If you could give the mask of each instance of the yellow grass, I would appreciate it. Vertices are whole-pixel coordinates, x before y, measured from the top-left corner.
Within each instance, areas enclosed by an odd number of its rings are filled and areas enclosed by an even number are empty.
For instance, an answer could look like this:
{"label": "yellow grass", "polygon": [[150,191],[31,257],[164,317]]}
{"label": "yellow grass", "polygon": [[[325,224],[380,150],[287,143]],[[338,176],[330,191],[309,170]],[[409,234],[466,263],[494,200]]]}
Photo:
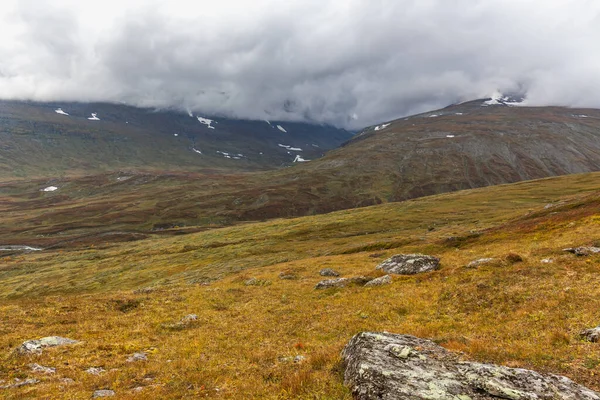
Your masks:
{"label": "yellow grass", "polygon": [[[579,257],[560,251],[565,247],[592,243],[600,237],[600,221],[596,179],[579,176],[464,192],[313,217],[250,224],[189,235],[120,244],[99,244],[91,248],[15,256],[0,260],[0,380],[37,377],[42,383],[17,389],[0,390],[0,398],[88,399],[95,389],[112,388],[120,399],[151,398],[298,399],[351,399],[343,383],[339,352],[347,341],[358,331],[369,330],[411,334],[432,339],[470,359],[564,374],[599,391],[600,345],[580,341],[578,331],[599,324],[600,256]],[[345,276],[376,275],[375,266],[389,255],[418,251],[442,257],[442,270],[417,276],[395,277],[391,285],[375,288],[354,287],[316,291],[320,268],[334,268]],[[14,356],[13,351],[23,340],[58,334],[84,342],[78,345],[49,349],[39,356]],[[55,375],[39,376],[28,369],[29,362],[58,368]],[[465,264],[483,256],[501,260],[492,265],[469,270]],[[137,351],[148,351],[147,362],[127,363],[127,357]],[[183,317],[194,312],[199,320],[186,325],[175,324]],[[83,372],[90,367],[103,367],[107,371],[98,377]],[[546,203],[558,203],[561,197],[567,197],[567,205],[545,210]],[[509,262],[503,258],[510,253],[521,255],[523,262]],[[282,280],[277,276],[283,271],[294,273],[298,279]],[[262,280],[263,285],[247,286],[243,282],[252,277]],[[284,358],[298,355],[307,357],[298,364]],[[150,293],[132,292],[147,285],[156,288]],[[540,263],[542,258],[553,258],[552,264]],[[74,383],[62,382],[68,376]],[[138,394],[133,388],[144,387]]]}

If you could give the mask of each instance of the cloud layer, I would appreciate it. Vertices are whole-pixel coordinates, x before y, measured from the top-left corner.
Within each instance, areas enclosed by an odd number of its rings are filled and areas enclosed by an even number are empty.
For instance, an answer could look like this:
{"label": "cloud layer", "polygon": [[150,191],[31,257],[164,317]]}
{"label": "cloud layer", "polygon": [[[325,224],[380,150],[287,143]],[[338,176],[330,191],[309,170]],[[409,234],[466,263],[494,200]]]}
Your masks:
{"label": "cloud layer", "polygon": [[79,0],[4,0],[0,15],[0,98],[11,99],[102,101],[123,102],[137,106],[168,107],[243,118],[303,120],[356,128],[460,101],[492,95],[495,91],[526,91],[528,104],[600,107],[600,2],[593,0],[270,0],[171,1],[141,0],[92,2]]}

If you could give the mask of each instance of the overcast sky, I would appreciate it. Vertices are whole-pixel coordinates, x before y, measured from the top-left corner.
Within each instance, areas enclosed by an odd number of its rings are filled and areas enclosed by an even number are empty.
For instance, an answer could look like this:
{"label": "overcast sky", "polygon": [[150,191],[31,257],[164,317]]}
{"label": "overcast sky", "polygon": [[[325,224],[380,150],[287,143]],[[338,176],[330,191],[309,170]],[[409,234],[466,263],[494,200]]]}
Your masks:
{"label": "overcast sky", "polygon": [[111,101],[143,106],[189,109],[199,113],[261,119],[307,120],[356,128],[461,101],[489,96],[496,91],[526,91],[528,104],[600,107],[600,0],[209,0],[186,1],[126,0],[2,0],[0,11],[0,98],[45,100]]}

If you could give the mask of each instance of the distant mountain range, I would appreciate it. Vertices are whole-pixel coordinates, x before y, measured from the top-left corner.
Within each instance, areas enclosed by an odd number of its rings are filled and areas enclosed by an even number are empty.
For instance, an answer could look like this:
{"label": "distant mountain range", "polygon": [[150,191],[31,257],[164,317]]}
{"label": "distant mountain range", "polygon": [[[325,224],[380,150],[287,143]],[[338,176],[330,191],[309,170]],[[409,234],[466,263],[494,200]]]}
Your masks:
{"label": "distant mountain range", "polygon": [[[102,118],[117,118],[104,109],[97,110],[100,121],[79,138],[77,129],[87,124],[88,113],[62,108],[69,116],[36,106],[23,105],[18,107],[21,117],[9,119],[20,123],[12,128],[4,127],[3,137],[20,135],[18,126],[28,127],[16,148],[23,159],[2,160],[6,172],[10,167],[34,171],[37,165],[65,165],[89,159],[89,168],[80,171],[99,171],[96,160],[117,160],[115,165],[106,164],[105,168],[128,168],[124,171],[89,174],[85,177],[49,176],[54,170],[43,171],[45,178],[0,184],[0,212],[11,227],[3,233],[5,244],[20,244],[24,236],[37,238],[27,244],[42,245],[100,231],[129,230],[152,232],[177,227],[202,228],[226,225],[244,221],[318,214],[454,191],[568,174],[600,171],[600,110],[553,107],[522,107],[517,100],[502,96],[457,104],[438,110],[383,123],[364,129],[340,147],[319,158],[317,152],[308,153],[306,144],[317,144],[321,150],[350,136],[346,132],[323,126],[311,133],[308,125],[224,120],[214,119],[215,130],[193,117],[137,110],[138,119],[155,128],[150,136],[141,127],[120,136],[116,128],[124,124],[113,122],[102,122]],[[63,148],[59,145],[73,137],[78,145],[69,147],[69,159],[63,162],[55,149],[59,161],[22,150],[31,138],[35,149]],[[243,159],[229,159],[216,151],[248,155],[259,151],[234,147],[259,143],[270,150],[270,163],[258,163],[256,154]],[[226,130],[235,125],[242,127],[262,126],[260,138],[243,141],[244,135]],[[169,128],[171,120],[198,130],[190,133],[181,128]],[[117,150],[114,154],[89,154],[92,144],[99,142],[96,152]],[[138,137],[144,152],[136,153],[131,145]],[[124,137],[123,146],[109,146],[108,136],[114,141]],[[52,135],[52,120],[66,118]],[[35,110],[29,126],[22,110]],[[82,115],[73,125],[67,124],[73,114]],[[292,163],[300,155],[311,162]],[[130,163],[147,159],[153,161],[148,165]],[[189,143],[202,139],[202,149]],[[272,170],[247,173],[254,167]],[[278,163],[292,166],[288,168],[273,168]],[[173,160],[159,158],[172,152]],[[199,162],[195,165],[189,158],[197,155]],[[132,118],[127,125],[143,124]],[[37,134],[39,125],[45,128],[45,133]],[[281,125],[288,133],[272,126]],[[202,155],[195,153],[192,148],[202,150]],[[178,131],[184,139],[172,136]],[[243,164],[247,169],[234,169]],[[67,168],[56,170],[66,174]],[[174,169],[159,170],[160,166]]]}
{"label": "distant mountain range", "polygon": [[326,151],[337,147],[352,137],[350,132],[329,126],[277,121],[257,121],[239,120],[163,110],[142,109],[123,105],[96,103],[44,103],[0,101],[0,179],[85,175],[127,169],[153,171],[251,171],[271,169],[321,157]]}

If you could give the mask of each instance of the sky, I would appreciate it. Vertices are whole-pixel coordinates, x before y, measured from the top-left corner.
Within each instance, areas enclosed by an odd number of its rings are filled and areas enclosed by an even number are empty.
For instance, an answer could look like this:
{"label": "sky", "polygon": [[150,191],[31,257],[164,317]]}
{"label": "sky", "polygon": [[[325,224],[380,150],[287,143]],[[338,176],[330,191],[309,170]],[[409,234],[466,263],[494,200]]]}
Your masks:
{"label": "sky", "polygon": [[526,94],[526,105],[555,105],[600,108],[600,0],[224,0],[170,1],[144,0],[2,0],[0,11],[0,98],[45,101],[104,101],[238,118],[307,121],[354,129],[467,100],[488,97],[497,92]]}

